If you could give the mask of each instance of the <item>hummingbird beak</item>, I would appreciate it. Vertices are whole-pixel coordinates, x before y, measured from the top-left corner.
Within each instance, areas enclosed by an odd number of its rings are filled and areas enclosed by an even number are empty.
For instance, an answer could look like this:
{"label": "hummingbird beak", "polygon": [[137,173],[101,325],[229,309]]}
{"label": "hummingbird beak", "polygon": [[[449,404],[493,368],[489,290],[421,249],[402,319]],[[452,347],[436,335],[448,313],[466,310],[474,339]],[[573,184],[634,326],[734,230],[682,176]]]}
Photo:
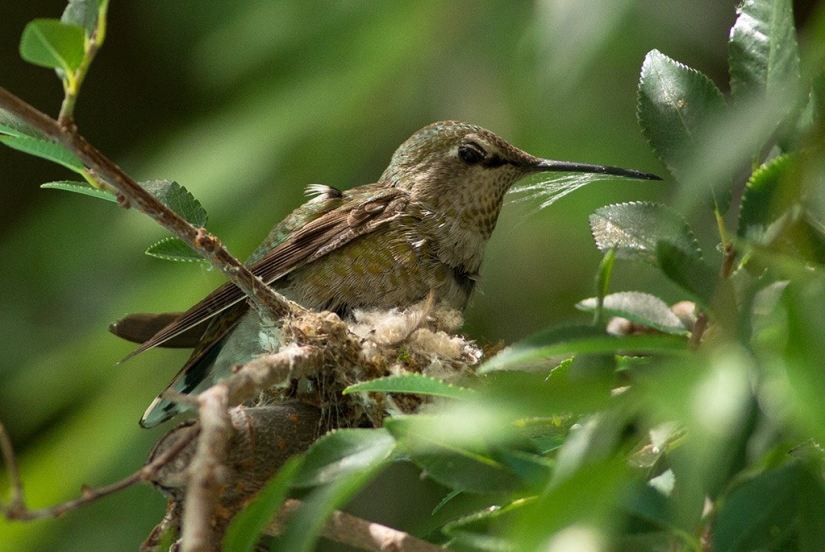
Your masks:
{"label": "hummingbird beak", "polygon": [[611,166],[595,165],[590,164],[539,159],[536,163],[530,166],[530,172],[567,172],[590,173],[609,175],[623,177],[646,180],[663,180],[659,176],[641,171]]}

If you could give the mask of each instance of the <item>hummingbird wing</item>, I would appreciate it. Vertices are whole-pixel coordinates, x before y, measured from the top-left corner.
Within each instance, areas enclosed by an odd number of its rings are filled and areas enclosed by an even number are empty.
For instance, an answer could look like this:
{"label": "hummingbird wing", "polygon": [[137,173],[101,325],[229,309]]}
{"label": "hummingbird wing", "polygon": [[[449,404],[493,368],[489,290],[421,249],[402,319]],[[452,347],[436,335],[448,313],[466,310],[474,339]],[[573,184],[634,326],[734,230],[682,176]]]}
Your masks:
{"label": "hummingbird wing", "polygon": [[220,316],[206,321],[207,328],[186,363],[158,396],[154,399],[141,418],[140,425],[145,428],[151,428],[169,419],[187,409],[186,405],[163,396],[170,389],[182,394],[189,394],[198,392],[213,385],[217,380],[228,375],[225,365],[222,370],[213,366],[222,348],[220,345],[240,322],[249,309],[248,303],[240,302],[224,310]]}
{"label": "hummingbird wing", "polygon": [[[108,330],[115,335],[125,340],[140,344],[150,339],[158,332],[180,317],[184,313],[178,312],[169,312],[165,313],[129,313],[108,326]],[[195,348],[206,330],[206,324],[199,326],[195,326],[164,342],[161,346],[169,348]]]}
{"label": "hummingbird wing", "polygon": [[[400,216],[407,201],[407,191],[372,184],[335,196],[315,198],[294,212],[275,228],[268,239],[253,256],[254,263],[249,266],[252,273],[269,285],[296,269],[325,255],[345,245],[359,236],[372,232]],[[245,294],[231,282],[227,282],[159,331],[120,362],[122,362],[144,351],[159,345],[201,324],[221,312],[245,299]],[[307,207],[315,207],[315,218],[307,222]],[[266,253],[259,255],[273,239],[278,243]]]}

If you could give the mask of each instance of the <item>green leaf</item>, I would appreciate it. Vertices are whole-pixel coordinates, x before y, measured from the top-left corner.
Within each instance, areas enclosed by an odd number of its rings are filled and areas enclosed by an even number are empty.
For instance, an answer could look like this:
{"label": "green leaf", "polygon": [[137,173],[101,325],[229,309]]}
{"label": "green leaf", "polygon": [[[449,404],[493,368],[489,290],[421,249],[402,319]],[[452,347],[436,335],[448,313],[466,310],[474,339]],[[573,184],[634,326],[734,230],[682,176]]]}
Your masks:
{"label": "green leaf", "polygon": [[69,0],[68,4],[64,10],[60,20],[61,22],[82,27],[85,31],[87,37],[91,37],[96,30],[98,14],[98,5],[96,0]]}
{"label": "green leaf", "polygon": [[690,227],[680,215],[668,207],[660,204],[644,202],[632,202],[605,206],[595,211],[589,218],[592,235],[599,250],[605,253],[611,249],[615,249],[617,258],[639,260],[656,265],[656,244],[661,241],[667,241],[692,256],[701,258],[701,252]]}
{"label": "green leaf", "polygon": [[[502,507],[494,506],[468,514],[449,522],[442,527],[442,531],[455,539],[452,544],[464,544],[468,550],[499,552],[513,550],[514,546],[512,542],[496,534],[496,527],[507,527],[513,516],[513,512],[535,501],[534,497],[523,499],[518,499]],[[451,546],[459,550],[464,550],[461,546]]]}
{"label": "green leaf", "polygon": [[[695,300],[704,308],[710,308],[717,293],[717,288],[721,283],[716,271],[706,263],[697,257],[687,254],[681,249],[666,241],[662,241],[657,246],[656,251],[658,264],[665,275],[671,280],[690,293]],[[727,295],[730,300],[729,294],[724,294],[720,292],[718,296]]]}
{"label": "green leaf", "polygon": [[0,108],[0,134],[5,134],[14,137],[26,136],[43,140],[46,140],[41,133],[26,123],[22,121],[7,111]]}
{"label": "green leaf", "polygon": [[64,23],[56,19],[36,19],[28,24],[24,29],[20,44],[20,54],[23,59],[36,65],[73,72],[79,67],[85,55],[85,32],[83,28],[77,25]]}
{"label": "green leaf", "polygon": [[386,461],[395,449],[395,439],[386,429],[339,429],[322,436],[312,445],[305,455],[304,463],[292,484],[298,487],[309,487],[328,483],[348,478],[361,471]]}
{"label": "green leaf", "polygon": [[[332,482],[314,490],[302,500],[302,504],[288,519],[285,531],[272,549],[276,551],[289,552],[309,552],[313,550],[319,534],[325,522],[333,512],[341,507],[357,492],[373,479],[385,467],[388,454],[370,454],[369,458],[359,453],[355,462],[349,466],[339,466],[344,468]],[[380,433],[384,430],[339,430],[335,433],[356,431]],[[311,460],[307,455],[304,462]],[[378,449],[382,448],[379,444]]]}
{"label": "green leaf", "polygon": [[783,155],[762,166],[753,173],[746,186],[741,203],[737,233],[739,237],[755,240],[761,237],[768,225],[776,219],[787,207],[788,194],[780,193],[779,180],[792,165],[795,155]]}
{"label": "green leaf", "polygon": [[[781,299],[786,321],[783,328],[778,328],[786,334],[775,340],[782,351],[784,359],[784,368],[789,385],[786,392],[779,396],[789,404],[794,405],[794,417],[805,435],[809,435],[820,443],[825,442],[825,426],[821,423],[825,416],[825,403],[822,399],[825,394],[825,372],[822,368],[822,362],[825,357],[825,279],[816,270],[808,279],[797,278],[789,283],[782,292]],[[780,310],[780,315],[777,322],[783,322]]]}
{"label": "green leaf", "polygon": [[794,24],[792,0],[745,0],[737,10],[739,15],[732,29],[729,44],[729,59],[732,95],[738,101],[755,94],[763,94],[781,89],[795,90],[800,80],[800,59]]}
{"label": "green leaf", "polygon": [[155,243],[146,250],[145,254],[162,259],[181,262],[207,262],[203,257],[196,252],[187,244],[178,238],[174,237],[167,237]]}
{"label": "green leaf", "polygon": [[776,549],[789,540],[798,506],[802,468],[796,464],[790,464],[780,468],[768,471],[732,491],[728,497],[723,501],[714,524],[714,549],[735,552],[747,552],[753,550]]}
{"label": "green leaf", "polygon": [[67,191],[98,198],[117,203],[116,196],[107,191],[93,187],[92,185],[84,181],[56,181],[42,184],[40,187],[44,189],[54,189]]}
{"label": "green leaf", "polygon": [[563,546],[558,541],[552,542],[551,537],[566,527],[579,525],[584,532],[594,532],[593,536],[585,542],[592,543],[608,542],[598,528],[608,526],[618,519],[616,511],[616,497],[623,496],[629,484],[625,466],[615,454],[608,460],[600,462],[594,461],[585,464],[568,478],[557,482],[549,487],[535,501],[531,501],[515,512],[515,517],[503,528],[505,533],[515,543],[514,550],[554,550],[553,545],[558,544],[558,550],[578,550],[577,541],[567,542],[570,546]]}
{"label": "green leaf", "polygon": [[292,457],[280,469],[275,476],[257,495],[254,500],[232,519],[223,541],[224,550],[228,552],[248,552],[253,550],[260,539],[261,535],[279,510],[288,493],[290,480],[301,466],[301,457]]}
{"label": "green leaf", "polygon": [[[665,333],[677,335],[689,335],[688,331],[666,303],[658,297],[646,293],[631,291],[611,294],[604,297],[603,306],[604,311],[611,316],[618,316],[644,325]],[[596,310],[598,302],[597,298],[591,298],[580,302],[575,306],[581,310],[591,312]]]}
{"label": "green leaf", "polygon": [[388,376],[352,385],[343,390],[344,395],[356,392],[407,393],[424,395],[448,397],[458,399],[466,398],[472,394],[471,390],[450,384],[436,378],[416,373],[409,373],[398,375]]}
{"label": "green leaf", "polygon": [[153,181],[140,182],[140,185],[156,198],[163,203],[182,218],[191,224],[198,227],[202,227],[206,225],[208,218],[205,210],[198,201],[187,189],[176,182],[165,180],[157,180]]}
{"label": "green leaf", "polygon": [[654,49],[646,57],[642,67],[638,101],[638,117],[643,133],[657,156],[678,180],[684,180],[687,174],[686,163],[695,155],[705,125],[721,114],[726,106],[722,94],[709,78],[697,71],[671,59]]}
{"label": "green leaf", "polygon": [[596,294],[597,292],[596,303],[594,325],[601,325],[604,319],[604,313],[602,308],[604,298],[607,294],[609,287],[610,280],[615,263],[616,255],[616,249],[611,246],[605,253],[600,263],[595,280]]}
{"label": "green leaf", "polygon": [[491,454],[489,445],[477,436],[464,436],[458,441],[445,434],[431,431],[433,424],[445,424],[441,417],[406,416],[387,419],[384,426],[399,440],[401,449],[432,479],[454,490],[481,492],[506,492],[525,488],[526,482],[505,464]]}
{"label": "green leaf", "polygon": [[620,338],[605,333],[603,329],[593,326],[564,325],[550,328],[541,331],[506,349],[479,367],[478,372],[483,373],[499,370],[517,370],[555,356],[579,354],[613,354],[622,350],[640,353],[680,353],[686,350],[685,340],[667,336],[632,336]]}
{"label": "green leaf", "polygon": [[15,136],[7,135],[0,136],[0,142],[1,142],[12,148],[59,164],[76,172],[80,173],[84,167],[82,161],[73,154],[60,145],[53,142],[20,134]]}

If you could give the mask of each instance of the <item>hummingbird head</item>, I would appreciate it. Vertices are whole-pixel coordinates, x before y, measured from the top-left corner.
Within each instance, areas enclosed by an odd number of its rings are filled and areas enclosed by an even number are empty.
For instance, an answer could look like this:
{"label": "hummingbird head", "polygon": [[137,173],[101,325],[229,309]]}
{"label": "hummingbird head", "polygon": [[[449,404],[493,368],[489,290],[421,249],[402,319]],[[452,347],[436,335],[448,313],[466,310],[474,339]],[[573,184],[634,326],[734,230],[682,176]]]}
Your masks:
{"label": "hummingbird head", "polygon": [[380,180],[389,185],[410,191],[414,196],[436,198],[445,194],[456,195],[470,194],[502,196],[513,183],[530,173],[540,164],[541,160],[511,145],[495,134],[478,126],[454,121],[445,121],[432,124],[417,131],[396,150],[389,165]]}
{"label": "hummingbird head", "polygon": [[538,158],[515,147],[494,133],[475,125],[454,121],[444,121],[429,125],[416,132],[397,149],[379,182],[408,191],[412,202],[420,207],[424,215],[434,220],[441,249],[456,257],[450,262],[475,272],[480,264],[484,247],[494,228],[506,193],[512,185],[528,175],[552,171],[596,173],[645,179],[659,179],[655,176],[637,171],[606,166],[561,162]]}

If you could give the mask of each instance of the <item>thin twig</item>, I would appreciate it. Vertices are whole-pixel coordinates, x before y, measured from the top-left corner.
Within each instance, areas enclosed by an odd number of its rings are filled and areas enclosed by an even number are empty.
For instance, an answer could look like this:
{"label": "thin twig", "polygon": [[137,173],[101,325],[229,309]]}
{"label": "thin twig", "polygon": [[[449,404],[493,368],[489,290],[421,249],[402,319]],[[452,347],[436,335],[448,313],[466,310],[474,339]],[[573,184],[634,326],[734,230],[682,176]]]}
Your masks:
{"label": "thin twig", "polygon": [[141,187],[137,182],[90,144],[79,134],[73,124],[63,127],[47,115],[41,112],[0,86],[0,107],[28,125],[72,152],[83,162],[88,172],[114,188],[122,197],[122,206],[133,206],[152,218],[199,253],[236,285],[250,298],[265,317],[276,319],[290,313],[300,313],[301,309],[275,292],[227,251],[218,239],[202,228],[196,228],[184,220]]}
{"label": "thin twig", "polygon": [[[697,314],[697,318],[689,339],[689,345],[694,349],[698,348],[709,323],[709,317],[707,313],[704,309],[700,309]],[[724,248],[723,260],[720,267],[719,276],[721,280],[727,280],[732,272],[737,253],[732,243],[728,242]]]}
{"label": "thin twig", "polygon": [[199,431],[196,426],[178,442],[156,458],[136,472],[125,478],[105,486],[94,488],[83,488],[83,496],[52,506],[34,510],[29,510],[24,503],[21,481],[15,455],[7,433],[0,423],[0,444],[12,484],[12,498],[8,506],[2,508],[4,516],[9,520],[27,521],[46,518],[55,518],[67,512],[104,497],[120,491],[136,483],[150,480],[154,478],[160,469],[180,453],[192,441]]}
{"label": "thin twig", "polygon": [[[335,511],[322,529],[320,534],[327,539],[363,550],[378,552],[384,552],[390,550],[397,552],[429,552],[444,551],[442,547],[414,537],[404,532],[339,511]],[[301,506],[301,501],[293,499],[288,499],[267,529],[267,534],[275,536],[281,533],[288,517]]]}
{"label": "thin twig", "polygon": [[86,50],[82,61],[79,67],[74,71],[73,85],[64,89],[64,98],[62,103],[57,121],[61,127],[66,127],[71,125],[74,110],[80,88],[96,55],[102,46],[106,36],[107,20],[107,5],[98,7],[96,27],[89,38],[86,46]]}
{"label": "thin twig", "polygon": [[8,506],[3,507],[6,517],[9,518],[11,512],[25,511],[25,501],[19,469],[9,434],[2,423],[0,423],[0,447],[9,476],[12,487],[10,501]]}

